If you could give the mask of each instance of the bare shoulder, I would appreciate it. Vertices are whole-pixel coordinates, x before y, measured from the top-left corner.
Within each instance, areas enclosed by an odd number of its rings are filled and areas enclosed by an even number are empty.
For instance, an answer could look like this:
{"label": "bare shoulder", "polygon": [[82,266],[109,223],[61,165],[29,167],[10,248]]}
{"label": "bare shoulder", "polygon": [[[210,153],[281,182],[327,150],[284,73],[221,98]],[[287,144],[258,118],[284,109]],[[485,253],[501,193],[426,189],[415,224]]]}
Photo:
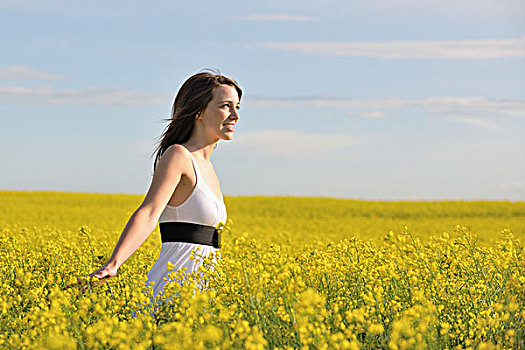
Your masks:
{"label": "bare shoulder", "polygon": [[191,158],[189,150],[183,146],[178,144],[174,144],[167,148],[165,152],[162,155],[157,166],[165,170],[176,169],[180,172],[185,173],[192,168]]}
{"label": "bare shoulder", "polygon": [[180,145],[173,145],[164,152],[156,165],[150,187],[142,204],[141,209],[146,211],[149,216],[157,220],[180,182],[182,176],[188,174],[192,166],[190,152]]}
{"label": "bare shoulder", "polygon": [[162,157],[166,156],[171,157],[181,157],[185,158],[190,159],[190,154],[189,150],[185,147],[179,144],[174,144],[170,146],[169,146],[163,154]]}

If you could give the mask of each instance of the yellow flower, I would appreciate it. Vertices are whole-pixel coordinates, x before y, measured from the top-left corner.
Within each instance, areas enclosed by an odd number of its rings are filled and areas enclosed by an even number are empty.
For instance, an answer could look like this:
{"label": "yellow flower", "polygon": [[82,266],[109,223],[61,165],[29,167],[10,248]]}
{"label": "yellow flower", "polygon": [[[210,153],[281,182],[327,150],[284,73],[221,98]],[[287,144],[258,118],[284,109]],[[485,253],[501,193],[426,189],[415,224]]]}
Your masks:
{"label": "yellow flower", "polygon": [[168,260],[167,267],[168,271],[173,271],[173,268],[174,270],[176,266],[169,261]]}

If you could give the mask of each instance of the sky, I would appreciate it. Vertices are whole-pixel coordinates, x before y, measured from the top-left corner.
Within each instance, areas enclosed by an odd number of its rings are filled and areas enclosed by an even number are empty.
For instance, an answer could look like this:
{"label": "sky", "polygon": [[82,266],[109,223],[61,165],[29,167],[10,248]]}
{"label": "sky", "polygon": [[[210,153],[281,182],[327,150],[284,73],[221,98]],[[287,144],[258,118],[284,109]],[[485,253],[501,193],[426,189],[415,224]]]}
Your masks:
{"label": "sky", "polygon": [[418,1],[414,0],[236,1],[68,1],[0,0],[0,119],[0,189],[145,194],[151,182],[153,159],[151,155],[170,115],[172,100],[185,79],[207,67],[237,80],[244,92],[241,102],[240,118],[232,141],[220,141],[212,157],[224,196],[267,195],[317,196],[377,200],[525,200],[525,1],[513,0]]}

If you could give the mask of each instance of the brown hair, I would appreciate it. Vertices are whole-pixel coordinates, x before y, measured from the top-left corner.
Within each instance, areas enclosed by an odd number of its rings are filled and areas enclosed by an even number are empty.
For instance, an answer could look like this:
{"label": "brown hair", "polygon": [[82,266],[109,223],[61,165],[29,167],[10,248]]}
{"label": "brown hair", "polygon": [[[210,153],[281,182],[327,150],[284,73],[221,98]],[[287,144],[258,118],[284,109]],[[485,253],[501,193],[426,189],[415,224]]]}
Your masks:
{"label": "brown hair", "polygon": [[158,145],[153,153],[155,157],[153,170],[155,168],[163,153],[173,144],[181,144],[187,141],[190,137],[193,130],[196,116],[205,109],[207,105],[213,98],[213,92],[219,85],[228,85],[232,86],[236,89],[240,100],[243,92],[235,80],[224,76],[217,72],[212,71],[198,73],[187,79],[180,88],[175,98],[172,109],[171,118],[166,119],[169,123],[162,134]]}

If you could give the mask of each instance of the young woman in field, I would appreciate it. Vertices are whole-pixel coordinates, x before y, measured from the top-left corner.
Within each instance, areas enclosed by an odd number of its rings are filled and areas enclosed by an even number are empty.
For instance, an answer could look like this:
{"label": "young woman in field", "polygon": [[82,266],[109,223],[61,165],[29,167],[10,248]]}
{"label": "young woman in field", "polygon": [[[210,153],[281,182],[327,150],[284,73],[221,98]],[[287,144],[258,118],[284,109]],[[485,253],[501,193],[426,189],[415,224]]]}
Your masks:
{"label": "young woman in field", "polygon": [[206,256],[219,249],[218,234],[215,226],[226,221],[226,211],[218,180],[211,161],[211,155],[219,140],[232,140],[235,125],[239,119],[239,110],[242,91],[236,81],[222,75],[204,72],[193,75],[182,85],[176,96],[172,110],[172,117],[162,136],[155,155],[153,179],[144,200],[128,221],[109,260],[100,268],[89,275],[101,281],[116,275],[118,269],[147,238],[159,222],[162,241],[160,256],[148,274],[148,281],[154,281],[154,293],[161,292],[166,282],[162,280],[168,273],[168,261],[175,266],[174,270],[186,268],[186,273],[197,271],[200,263],[190,257],[191,252],[199,250],[199,254]]}

